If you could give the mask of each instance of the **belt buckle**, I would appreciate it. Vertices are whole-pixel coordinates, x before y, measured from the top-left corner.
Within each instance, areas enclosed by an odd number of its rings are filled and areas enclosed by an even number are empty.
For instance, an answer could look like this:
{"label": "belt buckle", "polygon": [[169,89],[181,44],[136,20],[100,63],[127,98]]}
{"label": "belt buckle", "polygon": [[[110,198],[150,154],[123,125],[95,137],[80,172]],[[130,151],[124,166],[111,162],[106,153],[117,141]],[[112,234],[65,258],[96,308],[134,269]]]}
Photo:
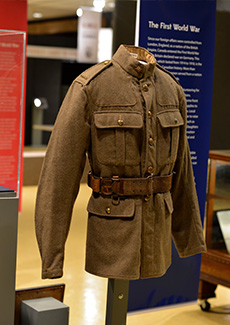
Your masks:
{"label": "belt buckle", "polygon": [[119,176],[113,176],[112,179],[101,178],[101,194],[107,195],[111,195],[110,196],[114,194],[117,195],[120,193],[120,181]]}
{"label": "belt buckle", "polygon": [[112,186],[113,182],[112,179],[109,179],[101,178],[101,190],[100,188],[101,194],[108,195],[112,195],[113,193]]}

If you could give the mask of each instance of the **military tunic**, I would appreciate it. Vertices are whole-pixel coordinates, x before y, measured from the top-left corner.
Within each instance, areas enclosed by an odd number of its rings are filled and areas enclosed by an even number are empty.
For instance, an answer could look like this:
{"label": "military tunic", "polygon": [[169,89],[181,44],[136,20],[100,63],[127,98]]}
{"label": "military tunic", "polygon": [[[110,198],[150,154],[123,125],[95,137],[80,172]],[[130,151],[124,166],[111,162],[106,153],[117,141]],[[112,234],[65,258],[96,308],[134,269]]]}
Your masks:
{"label": "military tunic", "polygon": [[93,176],[109,178],[115,176],[131,178],[168,175],[174,173],[171,191],[151,195],[125,196],[117,198],[92,193],[88,205],[88,221],[86,251],[86,271],[99,276],[120,279],[136,279],[162,276],[171,264],[171,236],[174,241],[180,256],[185,257],[205,251],[205,246],[188,144],[186,137],[186,100],[182,89],[175,78],[157,64],[153,55],[143,48],[121,45],[111,60],[100,63],[87,70],[74,80],[65,98],[57,118],[49,143],[38,188],[35,216],[37,237],[42,259],[42,278],[62,277],[63,271],[64,249],[70,225],[73,205],[77,196],[86,158],[88,156]]}

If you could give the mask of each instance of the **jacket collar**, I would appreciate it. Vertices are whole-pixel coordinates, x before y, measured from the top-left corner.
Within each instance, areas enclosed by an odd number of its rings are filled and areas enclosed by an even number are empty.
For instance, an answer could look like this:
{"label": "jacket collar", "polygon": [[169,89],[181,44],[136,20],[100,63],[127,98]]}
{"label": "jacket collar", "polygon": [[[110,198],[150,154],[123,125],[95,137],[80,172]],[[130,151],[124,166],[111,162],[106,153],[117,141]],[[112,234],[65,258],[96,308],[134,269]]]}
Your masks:
{"label": "jacket collar", "polygon": [[[114,53],[113,60],[115,61],[126,71],[130,74],[139,79],[146,78],[152,75],[153,75],[154,69],[156,65],[156,60],[154,56],[149,52],[145,49],[140,47],[124,45],[120,45],[120,46],[115,54]],[[146,63],[145,65],[138,61],[145,61]]]}

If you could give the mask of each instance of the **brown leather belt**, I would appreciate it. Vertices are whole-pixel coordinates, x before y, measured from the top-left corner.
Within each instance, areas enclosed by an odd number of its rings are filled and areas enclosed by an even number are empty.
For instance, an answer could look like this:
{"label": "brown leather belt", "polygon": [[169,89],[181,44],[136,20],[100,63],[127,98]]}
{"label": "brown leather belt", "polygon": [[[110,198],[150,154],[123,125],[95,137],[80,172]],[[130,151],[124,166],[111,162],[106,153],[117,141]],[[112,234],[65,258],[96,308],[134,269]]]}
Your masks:
{"label": "brown leather belt", "polygon": [[105,178],[93,176],[91,172],[89,172],[88,177],[88,186],[91,187],[94,192],[99,194],[111,196],[111,195],[126,196],[130,196],[143,195],[150,196],[154,193],[163,193],[171,190],[172,184],[172,180],[173,174],[165,176],[149,176],[145,178],[121,178],[118,176],[114,176],[111,178]]}

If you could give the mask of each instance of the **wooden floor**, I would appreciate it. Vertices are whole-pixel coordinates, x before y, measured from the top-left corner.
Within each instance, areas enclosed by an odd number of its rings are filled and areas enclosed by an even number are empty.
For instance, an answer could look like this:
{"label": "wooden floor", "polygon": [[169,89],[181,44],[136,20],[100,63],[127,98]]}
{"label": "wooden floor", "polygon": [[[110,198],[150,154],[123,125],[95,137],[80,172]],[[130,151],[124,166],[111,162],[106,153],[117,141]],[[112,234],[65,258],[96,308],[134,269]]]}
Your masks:
{"label": "wooden floor", "polygon": [[[16,289],[23,289],[61,283],[66,283],[66,288],[64,301],[70,308],[70,325],[101,325],[105,324],[105,316],[107,285],[107,279],[100,278],[89,274],[84,271],[84,265],[85,243],[87,218],[86,207],[87,201],[90,194],[90,189],[83,183],[75,206],[69,236],[67,241],[64,271],[64,275],[62,279],[48,280],[41,280],[41,271],[40,258],[35,237],[34,222],[34,209],[37,186],[24,186],[22,194],[22,211],[19,216],[18,251],[17,262],[16,285]],[[218,324],[225,325],[230,324],[230,309],[230,290],[224,287],[218,286],[217,291],[217,298],[210,299],[211,307],[212,312],[203,312],[197,304],[167,309],[128,315],[127,322],[128,325],[152,325],[156,324],[173,325],[213,325]]]}

